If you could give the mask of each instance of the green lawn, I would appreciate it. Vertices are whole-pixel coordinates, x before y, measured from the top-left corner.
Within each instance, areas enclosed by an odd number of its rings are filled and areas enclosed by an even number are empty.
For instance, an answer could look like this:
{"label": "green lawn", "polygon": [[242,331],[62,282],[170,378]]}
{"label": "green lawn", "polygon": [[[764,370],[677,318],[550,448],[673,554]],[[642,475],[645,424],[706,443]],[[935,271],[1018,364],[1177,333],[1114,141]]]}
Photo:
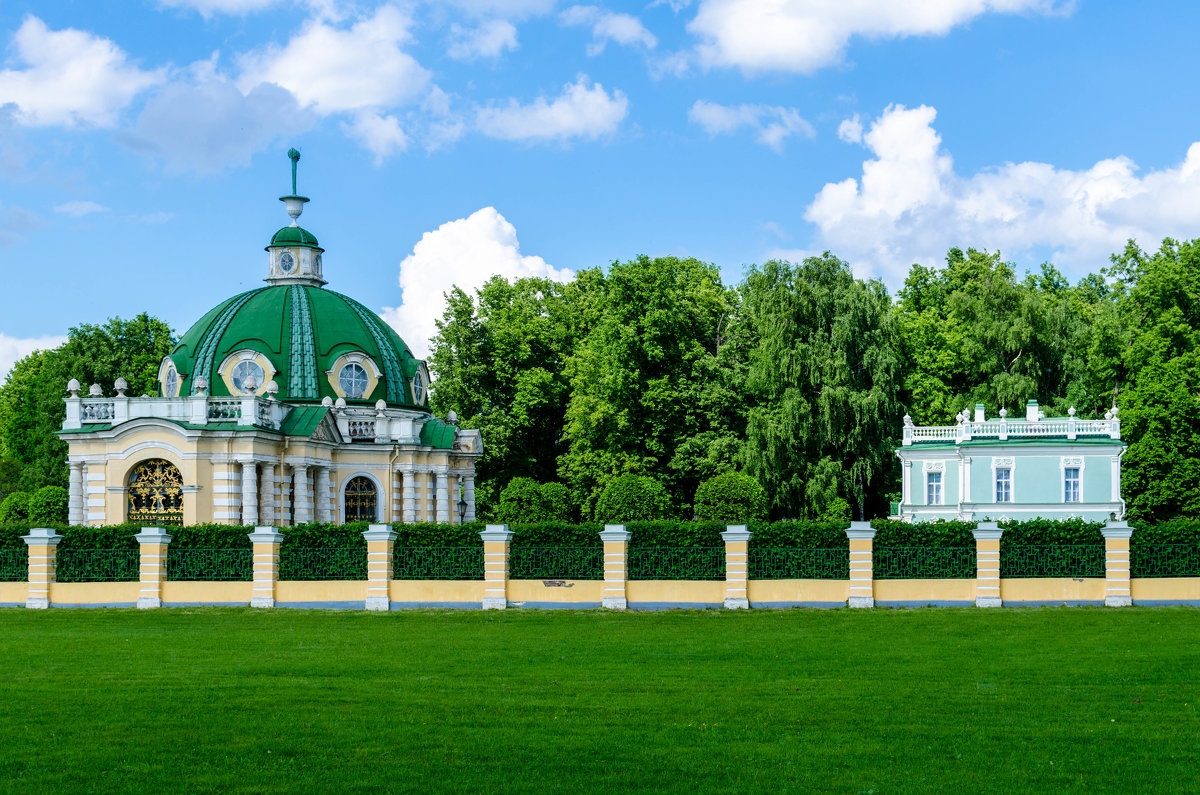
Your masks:
{"label": "green lawn", "polygon": [[619,792],[630,790],[905,792],[909,791],[1195,791],[1200,773],[1200,610],[1186,608],[689,612],[616,614],[598,611],[406,612],[401,613],[215,609],[0,611],[0,790],[70,793],[85,791],[356,791]]}

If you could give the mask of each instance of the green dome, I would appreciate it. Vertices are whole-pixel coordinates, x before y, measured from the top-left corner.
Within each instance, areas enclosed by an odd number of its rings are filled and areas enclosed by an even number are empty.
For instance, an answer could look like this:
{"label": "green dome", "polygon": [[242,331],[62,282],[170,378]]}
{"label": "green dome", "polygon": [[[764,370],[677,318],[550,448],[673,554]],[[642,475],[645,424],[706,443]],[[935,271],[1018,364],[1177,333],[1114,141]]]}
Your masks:
{"label": "green dome", "polygon": [[412,378],[423,369],[421,360],[416,359],[402,339],[375,313],[347,296],[314,286],[293,284],[263,287],[230,298],[207,313],[185,333],[170,355],[180,378],[179,396],[192,395],[196,376],[207,378],[211,396],[227,396],[231,393],[221,373],[221,365],[236,351],[252,351],[266,358],[276,371],[273,377],[279,388],[276,398],[292,402],[319,402],[323,397],[338,398],[327,374],[345,354],[360,354],[371,361],[362,365],[371,371],[372,388],[359,399],[346,399],[350,404],[373,404],[382,398],[389,406],[427,410],[413,398]]}
{"label": "green dome", "polygon": [[291,245],[315,248],[319,247],[317,239],[312,233],[298,226],[286,226],[276,232],[271,241],[270,246],[284,246]]}

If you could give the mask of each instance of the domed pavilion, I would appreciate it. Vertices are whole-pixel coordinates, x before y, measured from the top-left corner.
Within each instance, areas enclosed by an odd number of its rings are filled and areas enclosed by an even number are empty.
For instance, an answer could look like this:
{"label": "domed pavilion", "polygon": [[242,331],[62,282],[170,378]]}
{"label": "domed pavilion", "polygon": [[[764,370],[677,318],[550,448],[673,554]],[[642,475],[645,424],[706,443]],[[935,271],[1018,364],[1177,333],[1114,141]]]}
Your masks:
{"label": "domed pavilion", "polygon": [[479,431],[457,429],[453,412],[443,421],[428,410],[429,375],[426,366],[379,316],[356,300],[324,287],[322,249],[314,235],[297,224],[308,198],[296,194],[297,152],[292,149],[292,193],[281,198],[292,221],[270,238],[266,286],[230,297],[198,319],[159,366],[157,396],[127,397],[124,379],[118,379],[114,396],[104,396],[97,384],[82,398],[79,382],[71,381],[61,436],[69,445],[70,490],[69,519],[72,524],[173,524],[218,523],[286,526],[309,522],[457,522],[474,520],[474,469],[483,447]]}

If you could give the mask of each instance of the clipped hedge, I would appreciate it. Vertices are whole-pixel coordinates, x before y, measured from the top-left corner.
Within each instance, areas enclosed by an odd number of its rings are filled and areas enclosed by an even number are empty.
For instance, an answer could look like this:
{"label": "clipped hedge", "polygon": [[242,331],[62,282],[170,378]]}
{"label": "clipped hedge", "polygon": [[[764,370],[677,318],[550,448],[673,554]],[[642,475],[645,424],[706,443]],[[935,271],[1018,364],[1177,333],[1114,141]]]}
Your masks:
{"label": "clipped hedge", "polygon": [[771,523],[764,522],[750,523],[748,528],[752,534],[749,546],[753,549],[848,549],[848,538],[845,531],[846,524],[814,521],[783,521]]}
{"label": "clipped hedge", "polygon": [[37,490],[30,496],[28,504],[28,522],[37,525],[64,523],[68,520],[68,491],[64,488],[57,486],[46,486]]}
{"label": "clipped hedge", "polygon": [[0,525],[23,523],[28,521],[30,496],[26,491],[13,491],[0,504]]}
{"label": "clipped hedge", "polygon": [[896,520],[873,520],[870,525],[877,531],[874,542],[875,548],[916,547],[964,547],[975,548],[975,542],[973,534],[976,524],[972,522],[954,521],[942,521],[911,524]]}
{"label": "clipped hedge", "polygon": [[594,517],[596,521],[609,523],[616,522],[657,521],[669,518],[672,514],[670,498],[662,483],[651,477],[632,474],[625,474],[615,478],[606,485],[597,500]]}
{"label": "clipped hedge", "polygon": [[629,549],[647,548],[716,547],[723,547],[724,543],[720,534],[726,530],[726,524],[722,522],[663,520],[665,521],[647,521],[626,523],[626,529],[630,534]]}
{"label": "clipped hedge", "polygon": [[697,518],[704,520],[713,520],[735,522],[745,522],[766,519],[768,504],[766,492],[752,476],[738,472],[726,472],[703,481],[695,492],[694,507]]}

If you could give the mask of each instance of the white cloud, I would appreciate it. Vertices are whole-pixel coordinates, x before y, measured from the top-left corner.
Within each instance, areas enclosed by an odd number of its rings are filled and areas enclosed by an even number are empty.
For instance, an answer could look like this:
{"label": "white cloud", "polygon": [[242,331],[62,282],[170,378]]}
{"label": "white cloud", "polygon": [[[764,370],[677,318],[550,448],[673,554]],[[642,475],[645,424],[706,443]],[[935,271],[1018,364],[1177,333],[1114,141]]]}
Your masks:
{"label": "white cloud", "polygon": [[564,26],[591,26],[593,40],[586,49],[588,56],[596,56],[602,53],[609,41],[626,46],[640,46],[648,50],[657,47],[657,39],[637,18],[629,14],[609,12],[596,6],[575,5],[568,8],[560,14],[560,20]]}
{"label": "white cloud", "polygon": [[254,154],[265,150],[285,136],[294,136],[309,129],[315,121],[315,113],[299,106],[292,94],[280,86],[268,83],[257,84],[245,93],[231,81],[216,74],[204,65],[194,69],[198,82],[174,82],[164,87],[147,102],[138,119],[134,133],[120,136],[121,142],[131,148],[161,157],[172,172],[217,173],[229,166],[247,166]]}
{"label": "white cloud", "polygon": [[73,218],[77,218],[85,216],[89,214],[100,212],[108,212],[110,208],[104,206],[92,201],[79,200],[62,203],[54,207],[55,212],[66,215]]}
{"label": "white cloud", "polygon": [[0,204],[0,246],[13,245],[23,241],[26,233],[34,231],[41,227],[45,221],[37,214],[15,205],[5,207]]}
{"label": "white cloud", "polygon": [[525,277],[538,277],[567,281],[574,278],[573,271],[551,267],[540,256],[522,255],[515,228],[495,208],[488,206],[462,219],[442,224],[437,230],[426,233],[400,265],[399,282],[403,292],[401,307],[384,307],[381,315],[402,337],[418,357],[428,354],[428,342],[436,330],[435,321],[441,317],[445,307],[444,295],[455,285],[471,294],[495,274],[510,280]]}
{"label": "white cloud", "polygon": [[20,338],[12,337],[0,332],[0,383],[3,383],[14,364],[18,361],[36,350],[45,350],[55,348],[63,344],[67,338],[61,335],[51,335],[29,338]]}
{"label": "white cloud", "polygon": [[729,106],[698,99],[689,110],[689,119],[702,127],[711,135],[730,134],[742,127],[748,127],[756,131],[756,141],[782,154],[783,142],[795,134],[811,139],[815,137],[815,130],[794,108],[749,104]]}
{"label": "white cloud", "polygon": [[861,143],[863,138],[863,126],[859,114],[855,113],[853,117],[843,120],[839,125],[837,132],[839,139],[848,143]]}
{"label": "white cloud", "polygon": [[279,2],[279,0],[158,0],[159,5],[169,8],[185,8],[193,10],[208,18],[216,14],[223,14],[244,15],[263,10]]}
{"label": "white cloud", "polygon": [[629,101],[623,92],[615,89],[610,96],[599,82],[588,86],[588,78],[581,74],[575,82],[566,84],[560,96],[551,101],[541,96],[528,105],[522,105],[515,99],[510,99],[507,105],[481,108],[476,113],[476,125],[481,132],[491,137],[507,140],[567,140],[573,138],[595,139],[615,132],[628,113]]}
{"label": "white cloud", "polygon": [[482,22],[473,28],[465,27],[457,23],[451,23],[447,54],[452,58],[463,61],[472,61],[482,58],[492,58],[497,57],[507,50],[514,50],[518,49],[517,31],[514,25],[506,20],[494,19]]}
{"label": "white cloud", "polygon": [[369,113],[362,113],[351,123],[343,123],[342,128],[345,133],[358,141],[374,154],[376,165],[381,165],[386,158],[398,151],[405,151],[408,146],[408,138],[394,116]]}
{"label": "white cloud", "polygon": [[1165,236],[1188,238],[1200,235],[1200,141],[1191,145],[1180,165],[1139,175],[1136,164],[1124,155],[1102,160],[1085,170],[1069,170],[1038,162],[1008,163],[969,175],[958,175],[934,128],[936,109],[926,106],[911,108],[890,105],[871,125],[862,142],[874,156],[863,163],[861,177],[825,185],[807,208],[804,217],[819,229],[820,244],[856,265],[856,272],[873,271],[894,286],[901,283],[911,262],[937,265],[951,246],[1000,250],[1007,256],[1046,253],[1069,273],[1096,270],[1131,237],[1152,248]]}
{"label": "white cloud", "polygon": [[52,31],[37,17],[27,16],[11,40],[16,61],[26,68],[0,70],[0,105],[13,102],[18,108],[17,120],[26,125],[90,125],[109,127],[116,125],[118,113],[130,104],[139,93],[164,80],[163,70],[144,71],[129,62],[125,53],[110,40],[76,29]]}
{"label": "white cloud", "polygon": [[737,67],[747,72],[774,71],[809,73],[840,61],[851,37],[874,39],[942,35],[984,13],[1052,13],[1069,11],[1073,3],[1056,0],[702,0],[695,17],[686,28],[700,40],[696,50],[706,66]]}
{"label": "white cloud", "polygon": [[241,56],[242,74],[238,82],[244,93],[263,82],[276,84],[288,90],[304,105],[311,105],[321,114],[390,108],[413,101],[423,93],[430,80],[429,72],[401,47],[411,42],[412,17],[395,6],[386,5],[377,9],[372,17],[361,19],[348,29],[336,27],[319,20],[311,21],[283,47],[274,46]]}

